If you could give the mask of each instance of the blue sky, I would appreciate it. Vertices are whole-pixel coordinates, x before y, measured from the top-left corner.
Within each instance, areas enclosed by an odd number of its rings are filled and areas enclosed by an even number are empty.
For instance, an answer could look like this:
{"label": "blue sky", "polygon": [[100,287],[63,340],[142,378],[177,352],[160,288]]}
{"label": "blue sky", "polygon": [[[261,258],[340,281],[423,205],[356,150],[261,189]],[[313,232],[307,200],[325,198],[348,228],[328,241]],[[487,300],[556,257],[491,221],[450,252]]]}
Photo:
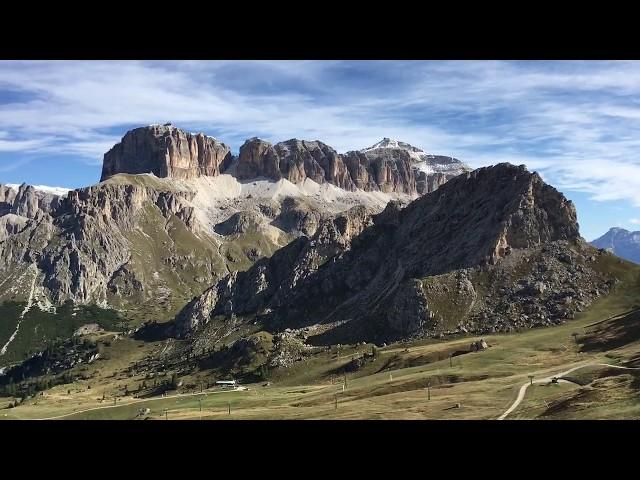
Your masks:
{"label": "blue sky", "polygon": [[169,121],[183,129],[205,132],[229,144],[235,152],[246,138],[257,136],[275,142],[291,138],[320,139],[341,152],[366,147],[386,136],[405,141],[432,153],[456,156],[475,168],[506,161],[529,166],[576,203],[582,234],[591,241],[612,226],[640,230],[640,75],[640,62],[604,61],[431,61],[154,61],[150,62],[84,61],[0,61],[0,183],[31,183],[75,188],[92,184],[99,180],[102,156],[130,128]]}

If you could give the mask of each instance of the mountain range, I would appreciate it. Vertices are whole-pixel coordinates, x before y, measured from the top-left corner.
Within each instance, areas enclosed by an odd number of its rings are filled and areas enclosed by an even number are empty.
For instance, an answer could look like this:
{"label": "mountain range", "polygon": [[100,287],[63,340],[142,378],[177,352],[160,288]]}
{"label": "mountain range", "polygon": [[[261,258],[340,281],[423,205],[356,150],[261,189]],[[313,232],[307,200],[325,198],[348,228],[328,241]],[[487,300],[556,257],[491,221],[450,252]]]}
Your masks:
{"label": "mountain range", "polygon": [[640,263],[640,231],[633,232],[617,227],[613,227],[604,235],[591,242],[595,247],[606,249],[618,256],[625,259],[636,263]]}
{"label": "mountain range", "polygon": [[[611,254],[631,256],[638,234],[614,229],[591,245],[580,236],[575,204],[525,166],[502,163],[473,170],[456,158],[431,154],[404,142],[386,138],[366,149],[341,153],[322,142],[293,139],[273,144],[258,138],[247,139],[236,156],[221,140],[164,124],[132,129],[105,154],[99,183],[75,190],[25,185],[0,185],[0,394],[14,398],[9,406],[29,418],[38,418],[34,391],[55,391],[56,409],[91,404],[90,412],[105,412],[98,404],[113,396],[112,411],[132,412],[116,403],[133,395],[158,402],[168,390],[191,395],[211,386],[212,379],[233,378],[263,388],[277,405],[314,416],[338,410],[337,382],[346,394],[348,373],[362,381],[347,400],[369,409],[377,396],[396,400],[407,393],[441,386],[440,397],[475,400],[477,390],[496,401],[475,406],[480,417],[498,416],[514,399],[500,378],[514,375],[514,382],[522,382],[532,364],[555,369],[579,353],[606,348],[623,349],[637,340],[635,330],[628,327],[637,309],[637,267]],[[443,358],[453,370],[453,357],[460,356],[475,369],[441,373]],[[542,327],[553,327],[567,337],[530,333]],[[250,403],[260,404],[262,394],[252,392]],[[473,388],[455,394],[457,382]],[[392,380],[394,371],[401,370],[405,380]],[[225,414],[231,415],[231,401],[224,400]],[[573,331],[573,320],[585,330]],[[438,404],[439,415],[450,409]],[[271,379],[279,385],[269,391]]]}
{"label": "mountain range", "polygon": [[323,222],[358,205],[370,213],[378,213],[392,200],[407,203],[424,192],[433,191],[455,175],[471,169],[454,158],[430,156],[410,145],[386,140],[369,149],[340,154],[320,141],[291,140],[273,145],[257,138],[246,140],[235,157],[226,144],[203,134],[191,134],[168,124],[134,129],[104,155],[101,181],[95,185],[66,192],[44,187],[0,185],[0,301],[24,302],[27,310],[34,306],[53,315],[64,302],[115,309],[133,324],[149,320],[168,321],[192,298],[229,273],[245,270],[258,260],[267,257],[296,238],[313,235]]}

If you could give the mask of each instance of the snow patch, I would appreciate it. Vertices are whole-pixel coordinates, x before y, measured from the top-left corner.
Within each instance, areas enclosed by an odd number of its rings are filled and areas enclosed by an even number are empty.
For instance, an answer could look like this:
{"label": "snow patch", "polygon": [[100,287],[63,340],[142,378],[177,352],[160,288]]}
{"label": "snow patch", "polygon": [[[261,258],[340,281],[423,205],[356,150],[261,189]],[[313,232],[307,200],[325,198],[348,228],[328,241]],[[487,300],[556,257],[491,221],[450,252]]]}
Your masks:
{"label": "snow patch", "polygon": [[[43,185],[31,185],[37,191],[56,196],[66,196],[68,192],[73,189],[62,187],[49,186]],[[19,184],[6,184],[6,186],[15,190],[18,191],[20,186]]]}
{"label": "snow patch", "polygon": [[385,137],[385,138],[370,147],[360,150],[362,153],[375,153],[376,150],[385,149],[399,149],[407,151],[413,161],[414,168],[429,175],[437,173],[444,173],[448,175],[455,176],[471,170],[466,164],[452,157],[440,156],[427,153],[421,149],[404,142],[399,141]]}

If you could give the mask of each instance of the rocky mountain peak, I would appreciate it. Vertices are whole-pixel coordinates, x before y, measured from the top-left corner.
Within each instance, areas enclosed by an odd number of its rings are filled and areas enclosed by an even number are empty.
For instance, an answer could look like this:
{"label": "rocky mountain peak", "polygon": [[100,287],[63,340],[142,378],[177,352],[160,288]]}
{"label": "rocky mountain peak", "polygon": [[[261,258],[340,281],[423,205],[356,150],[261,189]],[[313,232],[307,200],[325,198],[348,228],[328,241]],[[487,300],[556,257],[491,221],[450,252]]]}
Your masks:
{"label": "rocky mountain peak", "polygon": [[616,255],[636,263],[640,263],[640,231],[632,232],[623,228],[617,227],[611,227],[609,231],[602,236],[591,242],[595,247],[607,249]]}
{"label": "rocky mountain peak", "polygon": [[[376,217],[353,211],[343,220],[336,219],[318,229],[310,239],[300,239],[279,250],[271,259],[256,264],[248,270],[222,280],[202,299],[196,299],[176,321],[180,335],[186,335],[194,325],[206,323],[211,315],[259,315],[266,311],[265,321],[295,328],[303,318],[306,325],[331,321],[350,323],[337,328],[331,340],[372,336],[384,337],[387,326],[396,331],[414,331],[430,318],[426,306],[429,295],[423,291],[423,278],[457,274],[458,282],[469,295],[475,294],[465,272],[470,269],[487,269],[559,242],[566,246],[580,241],[575,208],[562,194],[522,166],[501,164],[469,172],[453,179],[437,190],[414,201],[404,208],[393,201]],[[411,327],[397,323],[415,317]],[[206,304],[206,312],[202,314],[202,304]]]}
{"label": "rocky mountain peak", "polygon": [[386,137],[381,141],[366,149],[339,154],[335,149],[318,140],[309,141],[295,138],[274,144],[256,137],[248,139],[241,147],[239,156],[235,162],[228,145],[201,133],[188,133],[168,123],[163,125],[155,124],[131,130],[104,157],[101,182],[119,173],[139,174],[150,173],[162,178],[190,179],[202,176],[216,176],[226,171],[242,180],[264,178],[276,181],[284,179],[298,185],[309,179],[319,184],[328,183],[348,191],[364,190],[413,196],[433,191],[450,179],[470,169],[455,158],[430,155],[409,144]]}
{"label": "rocky mountain peak", "polygon": [[104,155],[101,182],[118,173],[129,173],[133,174],[152,173],[158,177],[167,177],[183,179],[189,179],[201,176],[217,176],[230,164],[232,157],[228,146],[212,137],[186,132],[170,124],[154,125],[134,129],[126,133],[122,140]]}
{"label": "rocky mountain peak", "polygon": [[50,213],[59,206],[63,198],[62,194],[67,189],[44,187],[41,186],[37,187],[24,183],[20,185],[11,184],[5,185],[0,185],[0,215],[11,213],[18,216],[33,219],[46,213]]}
{"label": "rocky mountain peak", "polygon": [[378,149],[385,148],[403,149],[411,152],[415,152],[424,153],[422,150],[407,143],[386,137],[385,136],[382,140],[367,148],[360,150],[363,152],[373,151]]}
{"label": "rocky mountain peak", "polygon": [[471,168],[456,158],[446,156],[429,154],[421,149],[404,142],[386,137],[370,147],[359,151],[370,158],[394,158],[408,156],[415,178],[415,188],[418,194],[424,194],[435,190],[450,179],[465,172],[471,171]]}

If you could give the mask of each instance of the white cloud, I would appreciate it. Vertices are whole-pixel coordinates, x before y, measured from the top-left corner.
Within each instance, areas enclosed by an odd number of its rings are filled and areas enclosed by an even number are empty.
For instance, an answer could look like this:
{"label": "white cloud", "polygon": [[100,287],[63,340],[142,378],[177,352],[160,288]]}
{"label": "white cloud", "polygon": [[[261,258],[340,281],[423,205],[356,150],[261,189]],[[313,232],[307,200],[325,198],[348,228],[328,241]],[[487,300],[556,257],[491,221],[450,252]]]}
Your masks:
{"label": "white cloud", "polygon": [[384,136],[395,137],[435,153],[457,156],[475,167],[507,161],[538,170],[558,188],[585,192],[598,201],[627,200],[640,207],[640,159],[636,158],[640,143],[640,62],[367,62],[230,61],[216,62],[100,62],[0,62],[0,90],[21,92],[20,101],[0,104],[0,152],[77,155],[99,165],[103,154],[130,126],[169,121],[185,128],[213,134],[236,147],[247,137],[258,136],[274,142],[296,137],[322,140],[342,152],[371,145]]}
{"label": "white cloud", "polygon": [[29,140],[8,140],[0,139],[0,152],[19,152],[27,150],[33,150],[38,149],[45,145],[46,145],[46,140],[35,139]]}
{"label": "white cloud", "polygon": [[629,223],[636,225],[640,225],[640,219],[636,218],[633,218],[629,220]]}

